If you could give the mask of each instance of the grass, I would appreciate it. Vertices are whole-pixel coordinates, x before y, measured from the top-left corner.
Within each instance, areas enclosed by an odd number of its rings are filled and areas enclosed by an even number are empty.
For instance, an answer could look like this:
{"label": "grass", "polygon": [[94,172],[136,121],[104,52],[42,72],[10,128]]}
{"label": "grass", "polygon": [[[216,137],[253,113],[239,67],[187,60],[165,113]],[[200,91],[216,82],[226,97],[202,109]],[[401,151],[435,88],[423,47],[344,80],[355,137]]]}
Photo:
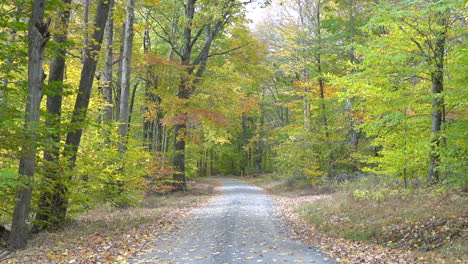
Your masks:
{"label": "grass", "polygon": [[260,186],[270,193],[278,195],[289,197],[294,197],[310,195],[315,194],[325,194],[332,193],[336,191],[336,186],[332,185],[318,185],[312,186],[303,181],[290,180],[285,178],[278,174],[266,174],[259,177],[242,177],[241,179],[249,183]]}
{"label": "grass", "polygon": [[329,186],[309,187],[301,185],[287,184],[277,177],[268,176],[263,178],[246,179],[248,182],[262,186],[270,192],[283,197],[296,197],[319,194],[335,190],[330,198],[313,200],[309,202],[305,199],[297,199],[293,206],[298,213],[321,232],[331,237],[362,241],[397,249],[411,250],[428,259],[444,258],[447,263],[459,263],[468,260],[468,247],[467,238],[468,216],[467,197],[466,193],[462,188],[450,186],[417,187],[410,189],[405,189],[401,186],[387,184],[378,179],[368,179],[342,184],[333,184]]}

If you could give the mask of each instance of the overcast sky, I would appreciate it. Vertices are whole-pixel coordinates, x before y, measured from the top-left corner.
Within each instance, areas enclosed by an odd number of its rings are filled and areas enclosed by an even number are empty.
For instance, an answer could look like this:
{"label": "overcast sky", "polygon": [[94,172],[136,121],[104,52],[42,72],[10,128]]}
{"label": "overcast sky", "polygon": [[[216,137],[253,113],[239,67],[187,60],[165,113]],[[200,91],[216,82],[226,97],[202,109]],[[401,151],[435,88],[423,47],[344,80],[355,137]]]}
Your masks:
{"label": "overcast sky", "polygon": [[267,8],[261,8],[260,6],[254,5],[248,5],[247,8],[247,18],[248,18],[253,21],[252,26],[252,27],[259,22],[266,16],[266,12]]}

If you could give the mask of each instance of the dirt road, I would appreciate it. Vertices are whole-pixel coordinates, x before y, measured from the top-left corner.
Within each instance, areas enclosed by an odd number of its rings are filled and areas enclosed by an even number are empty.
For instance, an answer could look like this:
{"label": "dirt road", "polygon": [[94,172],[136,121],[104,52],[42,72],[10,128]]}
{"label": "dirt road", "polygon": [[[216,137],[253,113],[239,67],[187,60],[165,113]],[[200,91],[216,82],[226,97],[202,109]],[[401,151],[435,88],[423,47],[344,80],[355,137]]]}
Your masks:
{"label": "dirt road", "polygon": [[256,187],[235,179],[217,179],[223,184],[222,194],[203,207],[195,210],[190,214],[190,219],[184,222],[179,230],[168,234],[161,238],[155,247],[131,260],[127,263],[196,263],[207,264],[280,263],[307,263],[330,264],[335,262],[327,260],[327,256],[300,241],[290,240],[285,225],[276,217],[273,200],[263,193]]}

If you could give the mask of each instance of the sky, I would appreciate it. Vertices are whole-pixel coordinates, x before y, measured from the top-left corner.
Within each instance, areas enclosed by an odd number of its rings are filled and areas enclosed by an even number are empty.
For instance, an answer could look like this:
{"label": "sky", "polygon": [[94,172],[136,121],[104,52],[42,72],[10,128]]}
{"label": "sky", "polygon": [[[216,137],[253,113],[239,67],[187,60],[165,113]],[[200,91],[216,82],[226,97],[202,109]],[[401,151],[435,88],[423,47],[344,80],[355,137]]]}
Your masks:
{"label": "sky", "polygon": [[262,8],[258,5],[252,5],[252,4],[247,6],[247,18],[248,18],[253,21],[252,22],[250,26],[253,27],[259,22],[266,16],[266,12],[267,8]]}

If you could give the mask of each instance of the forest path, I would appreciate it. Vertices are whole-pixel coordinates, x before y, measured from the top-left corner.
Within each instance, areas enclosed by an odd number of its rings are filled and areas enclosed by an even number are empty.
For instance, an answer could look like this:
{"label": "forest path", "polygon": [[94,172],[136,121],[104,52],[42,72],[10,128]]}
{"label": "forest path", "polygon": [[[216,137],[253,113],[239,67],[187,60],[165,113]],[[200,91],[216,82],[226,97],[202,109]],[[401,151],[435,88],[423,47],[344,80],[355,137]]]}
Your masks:
{"label": "forest path", "polygon": [[286,227],[276,215],[273,200],[256,187],[238,180],[221,178],[217,180],[224,184],[221,188],[222,193],[206,205],[193,211],[190,215],[188,220],[182,223],[179,230],[167,234],[160,238],[157,247],[146,250],[147,253],[141,254],[127,263],[185,263],[222,264],[227,263],[231,264],[252,263],[314,263],[327,264],[336,262],[328,260],[324,254],[300,241],[296,241],[289,238]]}

